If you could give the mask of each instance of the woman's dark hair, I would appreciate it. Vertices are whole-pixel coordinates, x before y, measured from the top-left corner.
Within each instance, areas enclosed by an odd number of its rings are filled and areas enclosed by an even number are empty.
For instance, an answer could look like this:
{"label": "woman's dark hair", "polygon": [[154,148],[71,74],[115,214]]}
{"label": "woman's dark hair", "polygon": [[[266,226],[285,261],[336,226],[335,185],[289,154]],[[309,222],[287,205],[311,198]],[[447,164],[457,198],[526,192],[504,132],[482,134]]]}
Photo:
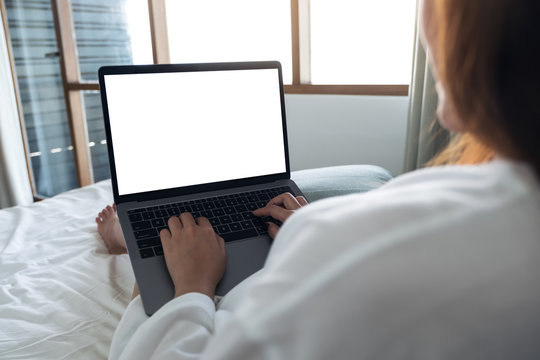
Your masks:
{"label": "woman's dark hair", "polygon": [[437,68],[440,79],[455,107],[458,116],[464,122],[467,132],[496,152],[511,158],[528,162],[540,176],[540,0],[431,0],[433,23],[437,28]]}

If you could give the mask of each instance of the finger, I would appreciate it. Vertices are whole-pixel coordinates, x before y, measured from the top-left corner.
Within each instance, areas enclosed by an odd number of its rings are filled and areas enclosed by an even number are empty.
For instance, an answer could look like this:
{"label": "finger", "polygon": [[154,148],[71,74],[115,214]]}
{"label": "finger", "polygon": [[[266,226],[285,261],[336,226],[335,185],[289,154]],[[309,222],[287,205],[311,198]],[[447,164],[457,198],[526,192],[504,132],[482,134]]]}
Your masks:
{"label": "finger", "polygon": [[171,240],[172,236],[170,231],[164,228],[164,229],[161,230],[159,234],[163,246],[168,248],[170,240]]}
{"label": "finger", "polygon": [[253,211],[253,214],[259,217],[266,216],[270,216],[273,218],[282,222],[286,222],[285,221],[289,216],[293,214],[293,210],[288,210],[282,207],[275,205],[270,205],[260,209]]}
{"label": "finger", "polygon": [[268,224],[268,233],[271,238],[274,239],[278,232],[280,228],[275,224],[270,222],[266,224]]}
{"label": "finger", "polygon": [[197,225],[207,227],[211,227],[211,224],[209,220],[205,217],[199,217],[195,219]]}
{"label": "finger", "polygon": [[163,228],[160,232],[160,238],[166,260],[168,258],[174,247],[173,246],[172,236],[169,230]]}
{"label": "finger", "polygon": [[182,229],[183,227],[183,226],[178,217],[174,216],[168,219],[168,225],[171,233],[176,232]]}
{"label": "finger", "polygon": [[301,207],[300,203],[297,200],[291,193],[283,193],[274,198],[270,200],[267,206],[272,205],[276,205],[285,207],[287,209],[291,210],[295,210]]}
{"label": "finger", "polygon": [[304,196],[297,196],[296,199],[301,206],[305,206],[308,205],[308,202]]}
{"label": "finger", "polygon": [[192,215],[192,214],[188,212],[184,212],[179,217],[183,227],[195,226],[196,225],[195,220]]}
{"label": "finger", "polygon": [[224,239],[220,236],[216,234],[216,239],[221,250],[224,255],[226,251],[225,243]]}

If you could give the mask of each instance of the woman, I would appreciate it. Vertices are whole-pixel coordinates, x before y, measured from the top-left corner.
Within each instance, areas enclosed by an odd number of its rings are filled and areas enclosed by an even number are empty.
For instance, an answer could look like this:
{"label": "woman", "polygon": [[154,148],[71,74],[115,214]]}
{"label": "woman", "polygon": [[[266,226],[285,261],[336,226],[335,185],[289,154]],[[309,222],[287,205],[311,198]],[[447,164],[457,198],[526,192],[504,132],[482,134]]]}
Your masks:
{"label": "woman", "polygon": [[[537,137],[540,132],[540,26],[536,25],[540,10],[538,0],[426,0],[423,12],[424,37],[431,54],[438,83],[440,123],[448,129],[463,134],[460,141],[435,160],[435,164],[488,162],[481,164],[434,167],[407,174],[370,193],[329,199],[303,207],[304,201],[283,194],[254,214],[274,217],[285,222],[280,230],[272,224],[269,232],[276,238],[264,269],[235,287],[216,307],[213,301],[214,290],[223,273],[225,257],[223,240],[215,235],[205,218],[193,219],[189,213],[169,219],[170,231],[161,231],[166,262],[175,286],[175,298],[148,319],[137,296],[128,307],[116,331],[111,348],[110,358],[301,359],[402,358],[427,359],[442,358],[477,359],[540,358],[540,289],[537,282],[540,271],[540,144]],[[111,252],[125,252],[113,208],[101,212],[97,223]]]}

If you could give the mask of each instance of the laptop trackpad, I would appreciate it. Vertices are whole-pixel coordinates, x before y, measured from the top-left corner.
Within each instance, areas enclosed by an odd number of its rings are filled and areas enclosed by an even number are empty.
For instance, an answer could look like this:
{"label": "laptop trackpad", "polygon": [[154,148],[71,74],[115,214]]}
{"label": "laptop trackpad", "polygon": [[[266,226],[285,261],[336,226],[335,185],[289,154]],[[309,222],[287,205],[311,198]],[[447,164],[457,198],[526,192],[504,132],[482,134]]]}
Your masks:
{"label": "laptop trackpad", "polygon": [[216,288],[216,295],[223,296],[244,279],[248,277],[262,268],[264,264],[273,240],[266,236],[260,236],[260,237],[226,243],[227,261],[226,271],[223,278]]}

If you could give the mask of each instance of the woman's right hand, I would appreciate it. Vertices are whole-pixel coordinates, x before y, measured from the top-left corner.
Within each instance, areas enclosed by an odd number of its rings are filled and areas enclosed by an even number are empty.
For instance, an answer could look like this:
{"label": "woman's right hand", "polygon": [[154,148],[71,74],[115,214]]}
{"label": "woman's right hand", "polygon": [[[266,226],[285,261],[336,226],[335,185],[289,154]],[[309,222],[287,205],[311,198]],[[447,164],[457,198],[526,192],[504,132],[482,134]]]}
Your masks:
{"label": "woman's right hand", "polygon": [[[302,196],[295,197],[290,193],[283,193],[270,200],[267,205],[263,208],[258,209],[252,212],[255,216],[262,217],[269,216],[283,223],[297,210],[302,207],[308,205],[307,200]],[[268,233],[271,238],[275,238],[280,228],[278,225],[272,222],[268,222]]]}

